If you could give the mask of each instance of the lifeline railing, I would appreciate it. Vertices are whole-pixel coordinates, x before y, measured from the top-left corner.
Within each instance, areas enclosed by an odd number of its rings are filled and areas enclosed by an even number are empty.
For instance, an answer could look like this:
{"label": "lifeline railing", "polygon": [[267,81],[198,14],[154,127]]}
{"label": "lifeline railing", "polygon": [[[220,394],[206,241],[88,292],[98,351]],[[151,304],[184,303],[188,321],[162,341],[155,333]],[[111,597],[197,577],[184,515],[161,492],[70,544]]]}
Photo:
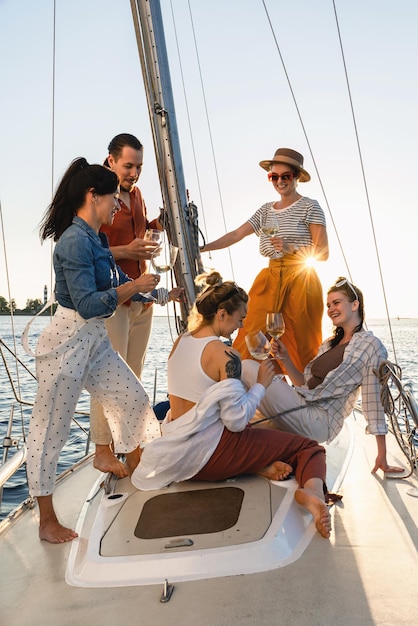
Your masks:
{"label": "lifeline railing", "polygon": [[[0,468],[0,511],[1,511],[3,500],[3,488],[6,482],[16,474],[19,470],[25,464],[27,451],[24,417],[22,417],[21,431],[17,437],[14,432],[15,427],[15,410],[16,406],[29,408],[33,406],[33,402],[21,397],[15,382],[13,375],[6,357],[5,351],[9,352],[13,359],[17,368],[21,367],[27,375],[36,382],[36,376],[0,337],[0,354],[15,401],[11,403],[9,416],[6,431],[2,441],[2,456]],[[88,417],[88,412],[76,410],[72,420],[77,427],[86,437],[86,442],[84,452],[80,456],[83,458],[89,455],[90,448],[90,432],[81,423],[78,418],[79,416]],[[29,498],[24,502],[31,507],[32,499]],[[10,457],[10,453],[12,449],[16,450]]]}
{"label": "lifeline railing", "polygon": [[[379,368],[375,373],[381,385],[381,401],[389,421],[390,429],[393,433],[401,450],[405,456],[410,467],[409,473],[402,478],[406,478],[412,475],[414,471],[418,473],[418,405],[412,392],[408,385],[403,385],[401,381],[402,377],[402,371],[399,365],[386,360],[382,362]],[[413,488],[407,492],[411,495],[418,496],[418,488]]]}

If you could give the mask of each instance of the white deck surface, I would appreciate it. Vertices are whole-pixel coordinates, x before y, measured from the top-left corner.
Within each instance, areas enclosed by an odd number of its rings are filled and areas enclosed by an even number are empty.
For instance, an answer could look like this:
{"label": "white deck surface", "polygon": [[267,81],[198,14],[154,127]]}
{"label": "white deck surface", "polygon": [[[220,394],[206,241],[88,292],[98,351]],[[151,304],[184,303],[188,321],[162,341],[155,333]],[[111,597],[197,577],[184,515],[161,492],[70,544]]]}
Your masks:
{"label": "white deck surface", "polygon": [[[269,625],[391,626],[415,626],[418,618],[418,529],[418,500],[405,493],[412,486],[417,486],[416,479],[392,480],[370,474],[376,451],[374,437],[364,435],[364,421],[360,417],[356,429],[356,447],[341,491],[344,501],[333,508],[333,532],[330,542],[316,535],[298,561],[279,569],[260,573],[176,583],[171,600],[165,604],[159,603],[163,585],[90,589],[68,586],[64,579],[70,545],[53,545],[37,540],[37,510],[27,512],[0,537],[1,589],[0,624],[4,625],[29,626],[33,624],[71,626],[134,624],[149,626],[176,626],[193,624],[198,626]],[[74,527],[79,509],[98,473],[90,466],[86,466],[60,485],[56,493],[56,506],[62,521]],[[401,453],[394,447],[389,462],[402,464]]]}

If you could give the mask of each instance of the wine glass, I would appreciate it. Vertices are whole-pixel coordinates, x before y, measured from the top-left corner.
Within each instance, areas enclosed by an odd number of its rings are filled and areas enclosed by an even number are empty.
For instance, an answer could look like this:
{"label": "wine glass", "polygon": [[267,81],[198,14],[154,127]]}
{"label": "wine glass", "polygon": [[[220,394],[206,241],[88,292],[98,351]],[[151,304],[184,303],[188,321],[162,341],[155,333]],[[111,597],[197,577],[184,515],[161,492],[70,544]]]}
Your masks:
{"label": "wine glass", "polygon": [[[162,231],[155,229],[146,229],[144,236],[144,240],[149,241],[156,245],[161,242]],[[150,300],[155,302],[158,300],[152,296],[150,292],[147,293],[139,292]],[[153,249],[150,245],[149,248]]]}
{"label": "wine glass", "polygon": [[[284,334],[285,330],[285,324],[283,316],[281,312],[276,312],[272,313],[267,313],[266,318],[266,329],[269,334],[273,337],[278,339]],[[281,358],[278,354],[274,354],[276,360]]]}
{"label": "wine glass", "polygon": [[269,356],[271,347],[269,341],[262,331],[255,331],[257,332],[250,333],[245,336],[245,340],[247,345],[248,350],[253,358],[261,361],[267,359]]}
{"label": "wine glass", "polygon": [[[245,336],[245,340],[249,351],[252,357],[256,359],[261,361],[269,358],[271,350],[271,346],[269,341],[262,331],[255,331],[257,332],[250,333]],[[275,375],[272,380],[272,382],[282,379],[284,377],[281,375]]]}
{"label": "wine glass", "polygon": [[[261,228],[262,233],[271,239],[272,238],[280,235],[280,227],[279,222],[277,216],[273,215],[268,215],[266,222]],[[276,250],[273,258],[279,258],[283,256],[283,252]]]}
{"label": "wine glass", "polygon": [[[153,246],[148,246],[153,250],[157,246],[160,240],[160,231],[154,229],[150,229],[145,232],[144,236],[144,240],[148,240],[154,244]],[[147,298],[151,302],[157,302],[157,299],[153,296],[151,292],[137,292],[141,295]]]}
{"label": "wine glass", "polygon": [[178,251],[178,248],[173,245],[169,243],[163,243],[151,254],[151,263],[156,273],[160,274],[168,271],[173,268],[175,263]]}
{"label": "wine glass", "polygon": [[276,312],[272,313],[267,313],[266,320],[266,330],[272,337],[279,338],[284,334],[285,330],[285,323],[281,312]]}
{"label": "wine glass", "polygon": [[278,235],[280,230],[278,217],[275,212],[270,211],[267,216],[265,223],[261,227],[261,231],[267,236],[271,238]]}
{"label": "wine glass", "polygon": [[261,227],[261,230],[265,235],[269,237],[273,237],[279,234],[279,226],[276,224],[269,223]]}

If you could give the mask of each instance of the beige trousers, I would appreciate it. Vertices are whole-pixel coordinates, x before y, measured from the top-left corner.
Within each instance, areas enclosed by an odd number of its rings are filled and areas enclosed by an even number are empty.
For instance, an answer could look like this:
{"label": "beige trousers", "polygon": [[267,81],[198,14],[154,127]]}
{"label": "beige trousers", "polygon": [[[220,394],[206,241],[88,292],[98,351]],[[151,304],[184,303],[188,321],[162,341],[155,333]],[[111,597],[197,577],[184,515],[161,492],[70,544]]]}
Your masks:
{"label": "beige trousers", "polygon": [[[143,367],[152,326],[153,307],[140,302],[131,302],[130,306],[122,305],[118,306],[113,316],[105,320],[105,324],[112,346],[127,363],[137,377],[141,378]],[[109,445],[112,441],[112,436],[102,406],[96,399],[92,397],[90,408],[90,430],[92,441],[99,445]]]}

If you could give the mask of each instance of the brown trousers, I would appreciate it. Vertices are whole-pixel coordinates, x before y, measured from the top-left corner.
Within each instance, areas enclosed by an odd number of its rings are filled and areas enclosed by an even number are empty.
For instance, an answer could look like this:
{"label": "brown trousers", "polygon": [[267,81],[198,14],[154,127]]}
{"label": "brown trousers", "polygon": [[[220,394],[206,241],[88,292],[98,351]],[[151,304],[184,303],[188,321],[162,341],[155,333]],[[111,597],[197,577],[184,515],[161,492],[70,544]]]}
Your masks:
{"label": "brown trousers", "polygon": [[222,480],[245,473],[256,473],[275,461],[283,461],[291,465],[298,484],[302,487],[309,478],[320,478],[325,484],[326,472],[325,449],[315,441],[295,434],[267,429],[253,428],[249,425],[242,432],[232,432],[225,428],[219,443],[208,463],[194,476],[193,480],[213,481]]}

